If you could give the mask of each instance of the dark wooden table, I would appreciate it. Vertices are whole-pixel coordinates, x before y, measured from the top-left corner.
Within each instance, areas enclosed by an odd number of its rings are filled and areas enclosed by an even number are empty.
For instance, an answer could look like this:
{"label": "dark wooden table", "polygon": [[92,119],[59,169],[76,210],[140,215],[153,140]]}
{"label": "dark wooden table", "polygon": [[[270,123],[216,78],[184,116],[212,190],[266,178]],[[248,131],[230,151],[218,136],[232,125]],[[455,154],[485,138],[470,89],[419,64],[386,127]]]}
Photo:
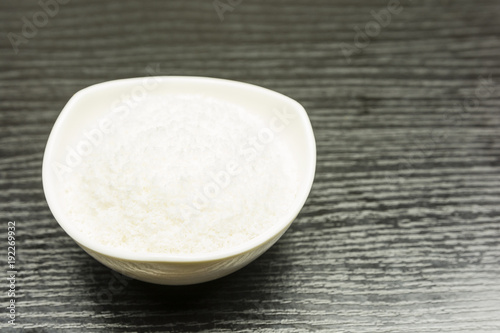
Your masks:
{"label": "dark wooden table", "polygon": [[[212,1],[99,1],[53,0],[31,1],[0,1],[0,217],[2,250],[0,327],[2,332],[310,332],[500,332],[500,39],[500,1],[375,1],[325,0],[255,1],[219,0],[216,10]],[[148,65],[159,75],[198,75],[239,80],[270,88],[298,100],[307,110],[315,130],[318,151],[316,180],[308,201],[294,224],[279,242],[254,263],[227,277],[205,284],[180,287],[159,286],[136,281],[114,273],[84,253],[59,226],[46,205],[41,182],[41,162],[48,135],[61,109],[73,94],[84,87],[107,80],[148,75]],[[7,221],[16,221],[15,329],[8,324]]]}

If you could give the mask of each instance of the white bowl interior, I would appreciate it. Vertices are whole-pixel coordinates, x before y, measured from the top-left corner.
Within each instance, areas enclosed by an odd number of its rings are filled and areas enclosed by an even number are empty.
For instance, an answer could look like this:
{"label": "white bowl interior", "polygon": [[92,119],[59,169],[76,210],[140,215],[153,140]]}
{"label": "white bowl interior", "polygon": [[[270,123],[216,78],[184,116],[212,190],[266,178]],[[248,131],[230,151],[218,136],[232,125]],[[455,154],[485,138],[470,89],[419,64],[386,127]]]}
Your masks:
{"label": "white bowl interior", "polygon": [[[177,261],[202,260],[212,260],[226,256],[236,255],[252,249],[286,229],[300,211],[310,191],[314,177],[316,158],[315,142],[310,122],[304,109],[299,103],[281,94],[253,85],[227,80],[196,77],[149,77],[111,81],[88,87],[75,94],[66,105],[56,122],[48,140],[43,163],[43,185],[48,204],[57,221],[66,232],[80,244],[97,252],[113,257],[131,260]],[[173,94],[199,94],[224,100],[242,107],[268,121],[287,112],[284,121],[288,123],[279,134],[291,148],[298,171],[299,183],[298,194],[292,210],[265,233],[248,243],[237,248],[203,256],[169,256],[165,255],[135,256],[133,254],[121,253],[103,247],[80,234],[65,215],[63,204],[64,202],[63,181],[54,170],[56,163],[65,164],[68,148],[81,138],[83,131],[95,128],[101,119],[121,100],[123,95],[140,96],[145,92],[152,95]]]}

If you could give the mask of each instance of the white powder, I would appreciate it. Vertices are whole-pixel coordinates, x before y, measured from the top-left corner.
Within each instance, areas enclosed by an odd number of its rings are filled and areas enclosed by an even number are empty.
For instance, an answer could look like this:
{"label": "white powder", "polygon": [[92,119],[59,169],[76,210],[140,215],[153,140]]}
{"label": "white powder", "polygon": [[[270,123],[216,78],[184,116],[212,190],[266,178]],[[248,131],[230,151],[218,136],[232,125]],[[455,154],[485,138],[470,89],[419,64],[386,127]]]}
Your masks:
{"label": "white powder", "polygon": [[288,148],[281,140],[279,133],[272,132],[268,123],[239,106],[199,95],[173,95],[169,96],[150,96],[136,105],[126,114],[114,114],[111,110],[108,116],[112,119],[113,131],[104,135],[89,155],[83,157],[81,164],[65,180],[67,212],[80,231],[101,244],[138,253],[191,254],[207,253],[239,245],[257,236],[270,227],[289,210],[290,205],[295,198],[297,186],[296,171]]}

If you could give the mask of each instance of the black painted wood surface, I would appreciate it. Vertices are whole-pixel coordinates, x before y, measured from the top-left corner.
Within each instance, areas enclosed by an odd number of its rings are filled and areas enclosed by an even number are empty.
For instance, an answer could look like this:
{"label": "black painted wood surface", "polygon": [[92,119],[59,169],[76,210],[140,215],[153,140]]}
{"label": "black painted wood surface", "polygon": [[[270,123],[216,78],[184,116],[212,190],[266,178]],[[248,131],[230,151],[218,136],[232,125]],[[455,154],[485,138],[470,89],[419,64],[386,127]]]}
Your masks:
{"label": "black painted wood surface", "polygon": [[[500,161],[499,157],[500,139],[500,1],[494,1],[362,1],[334,0],[238,1],[219,0],[223,21],[210,1],[62,1],[45,9],[36,1],[0,1],[0,217],[2,250],[0,327],[3,332],[311,332],[500,332]],[[136,281],[114,273],[84,253],[57,224],[47,206],[41,184],[41,163],[45,144],[54,121],[69,98],[81,88],[107,80],[148,75],[146,67],[156,68],[159,75],[193,75],[227,78],[264,86],[294,98],[306,107],[315,131],[318,151],[316,180],[308,201],[292,227],[275,246],[249,266],[225,278],[205,284],[181,287],[158,286]],[[7,222],[16,220],[16,327],[8,325]],[[374,24],[377,14],[382,25]]]}

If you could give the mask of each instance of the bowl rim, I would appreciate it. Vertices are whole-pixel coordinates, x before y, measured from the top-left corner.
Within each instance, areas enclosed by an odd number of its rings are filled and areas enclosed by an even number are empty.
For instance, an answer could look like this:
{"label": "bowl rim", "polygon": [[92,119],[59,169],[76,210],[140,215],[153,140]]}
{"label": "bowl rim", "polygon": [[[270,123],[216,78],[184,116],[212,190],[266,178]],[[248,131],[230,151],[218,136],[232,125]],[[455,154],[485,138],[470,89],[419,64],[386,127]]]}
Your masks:
{"label": "bowl rim", "polygon": [[[292,98],[272,90],[252,84],[243,82],[210,77],[192,76],[150,76],[148,77],[138,77],[108,81],[95,84],[82,89],[75,93],[66,104],[58,116],[50,133],[44,152],[42,167],[42,183],[44,194],[50,210],[60,226],[78,245],[105,256],[127,261],[144,262],[161,262],[184,263],[206,262],[229,258],[244,254],[272,240],[281,233],[284,233],[295,219],[304,205],[312,188],[316,169],[316,144],[314,134],[310,120],[303,106]],[[70,227],[71,222],[66,220],[58,207],[57,192],[54,187],[49,181],[49,173],[53,171],[50,166],[50,161],[59,143],[57,139],[65,124],[65,120],[72,111],[75,104],[87,95],[99,89],[104,89],[118,85],[125,85],[151,77],[161,83],[172,81],[227,85],[234,86],[281,99],[286,104],[292,106],[299,116],[299,120],[305,128],[307,143],[307,158],[306,183],[300,187],[295,200],[293,208],[289,210],[287,214],[282,216],[269,228],[263,233],[240,245],[223,250],[200,254],[184,254],[138,253],[110,247],[96,242],[80,233],[76,232],[74,228]]]}

